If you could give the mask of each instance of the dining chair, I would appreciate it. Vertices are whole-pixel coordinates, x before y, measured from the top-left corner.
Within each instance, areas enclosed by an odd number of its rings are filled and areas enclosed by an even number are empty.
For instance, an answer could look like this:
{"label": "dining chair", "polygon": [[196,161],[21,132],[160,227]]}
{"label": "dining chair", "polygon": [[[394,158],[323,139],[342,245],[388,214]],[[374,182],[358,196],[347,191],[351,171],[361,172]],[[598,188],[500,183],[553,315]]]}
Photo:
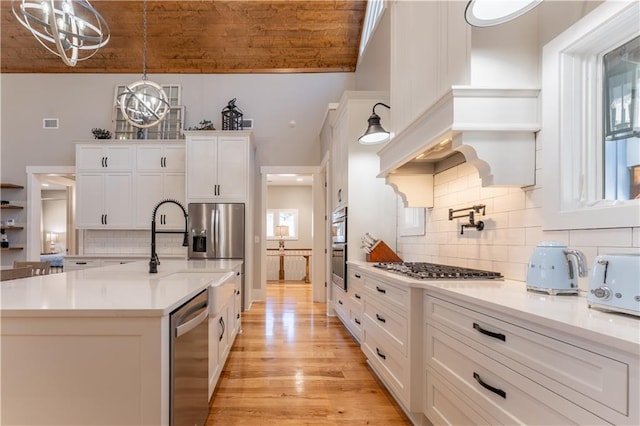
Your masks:
{"label": "dining chair", "polygon": [[34,272],[33,268],[29,267],[20,267],[22,268],[4,269],[0,270],[0,281],[14,280],[15,279],[31,277],[33,276]]}
{"label": "dining chair", "polygon": [[50,261],[14,261],[13,268],[18,268],[29,267],[33,269],[33,275],[46,275],[50,274],[51,269],[51,265]]}

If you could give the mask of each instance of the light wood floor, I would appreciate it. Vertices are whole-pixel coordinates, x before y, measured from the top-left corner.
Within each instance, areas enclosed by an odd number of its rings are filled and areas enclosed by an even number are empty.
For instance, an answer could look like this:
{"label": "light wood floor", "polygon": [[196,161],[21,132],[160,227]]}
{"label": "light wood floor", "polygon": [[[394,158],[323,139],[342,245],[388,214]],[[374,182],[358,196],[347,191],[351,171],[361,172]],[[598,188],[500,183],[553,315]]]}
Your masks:
{"label": "light wood floor", "polygon": [[220,425],[407,425],[411,424],[399,407],[371,372],[357,343],[346,331],[337,318],[326,316],[326,304],[311,303],[311,284],[268,283],[266,303],[254,303],[250,311],[243,313],[243,333],[238,335],[211,402],[207,426]]}

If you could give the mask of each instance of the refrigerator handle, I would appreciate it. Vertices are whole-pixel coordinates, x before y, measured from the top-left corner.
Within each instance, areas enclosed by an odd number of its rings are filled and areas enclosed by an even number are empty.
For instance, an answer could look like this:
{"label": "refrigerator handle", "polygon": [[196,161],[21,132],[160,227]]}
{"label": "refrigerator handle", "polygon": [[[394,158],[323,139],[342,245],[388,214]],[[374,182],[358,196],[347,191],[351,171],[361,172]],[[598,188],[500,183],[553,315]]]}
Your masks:
{"label": "refrigerator handle", "polygon": [[212,246],[216,252],[217,253],[214,253],[214,257],[218,257],[219,255],[217,252],[218,251],[219,243],[218,238],[219,240],[220,231],[219,226],[220,228],[219,219],[220,211],[216,208],[214,211],[213,237],[213,244]]}

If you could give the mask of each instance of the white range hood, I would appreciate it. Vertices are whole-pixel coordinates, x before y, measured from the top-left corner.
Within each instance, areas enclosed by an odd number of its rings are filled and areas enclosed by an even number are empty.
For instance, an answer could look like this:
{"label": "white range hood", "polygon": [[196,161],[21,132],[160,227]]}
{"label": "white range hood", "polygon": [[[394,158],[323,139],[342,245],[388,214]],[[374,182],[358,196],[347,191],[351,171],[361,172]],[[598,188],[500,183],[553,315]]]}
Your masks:
{"label": "white range hood", "polygon": [[453,86],[451,90],[436,102],[378,152],[380,159],[380,177],[385,177],[387,183],[402,197],[406,207],[433,207],[433,175],[447,162],[455,164],[453,155],[458,152],[464,155],[464,159],[478,170],[483,186],[526,186],[535,184],[535,133],[540,130],[539,107],[539,89],[503,89]]}

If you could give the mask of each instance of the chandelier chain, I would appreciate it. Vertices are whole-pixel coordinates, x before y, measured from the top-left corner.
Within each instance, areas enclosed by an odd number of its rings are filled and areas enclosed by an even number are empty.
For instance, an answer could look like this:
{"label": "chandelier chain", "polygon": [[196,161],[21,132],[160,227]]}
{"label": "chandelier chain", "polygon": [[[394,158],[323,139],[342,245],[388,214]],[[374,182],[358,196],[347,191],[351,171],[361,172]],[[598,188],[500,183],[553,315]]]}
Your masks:
{"label": "chandelier chain", "polygon": [[143,80],[147,80],[147,2],[148,1],[144,0],[143,5],[143,56],[142,54],[143,60]]}

